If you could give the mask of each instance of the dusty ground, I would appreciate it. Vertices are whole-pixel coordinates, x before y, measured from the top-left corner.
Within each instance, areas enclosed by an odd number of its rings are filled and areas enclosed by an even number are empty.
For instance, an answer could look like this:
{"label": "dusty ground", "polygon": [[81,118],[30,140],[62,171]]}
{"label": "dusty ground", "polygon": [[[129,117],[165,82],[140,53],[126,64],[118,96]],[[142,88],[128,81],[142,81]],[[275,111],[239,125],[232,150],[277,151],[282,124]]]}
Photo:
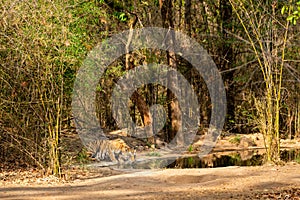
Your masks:
{"label": "dusty ground", "polygon": [[47,184],[45,183],[32,183],[25,186],[13,184],[2,185],[0,192],[0,199],[300,199],[300,165],[291,163],[284,166],[237,167],[233,167],[206,169],[175,169],[155,170],[122,174],[99,178],[81,180],[70,183]]}
{"label": "dusty ground", "polygon": [[[76,169],[69,171],[65,175],[67,180],[61,181],[53,177],[49,177],[40,176],[38,171],[25,171],[0,173],[0,199],[300,199],[300,164],[292,162],[281,166],[266,165],[257,167],[237,167],[190,169],[167,169],[145,170],[129,170],[125,171],[117,170],[112,170],[108,168],[99,168],[92,170],[82,169]],[[214,150],[215,152],[235,149],[254,148],[254,146],[249,145],[249,139],[236,144],[227,141],[231,138],[224,138],[224,140],[220,140]],[[252,135],[250,139],[255,141],[255,149],[261,147],[261,138],[257,135]],[[294,141],[282,141],[286,147],[299,147],[299,140]]]}

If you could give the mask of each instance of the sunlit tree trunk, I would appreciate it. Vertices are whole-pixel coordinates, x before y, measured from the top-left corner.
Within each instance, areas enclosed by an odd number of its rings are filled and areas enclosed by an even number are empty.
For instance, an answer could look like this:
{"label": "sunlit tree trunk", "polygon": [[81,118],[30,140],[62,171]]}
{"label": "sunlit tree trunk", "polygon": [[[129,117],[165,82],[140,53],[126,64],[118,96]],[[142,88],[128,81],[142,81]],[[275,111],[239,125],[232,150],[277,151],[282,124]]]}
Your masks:
{"label": "sunlit tree trunk", "polygon": [[[168,108],[168,118],[170,123],[170,127],[166,130],[168,131],[167,136],[167,140],[169,141],[173,140],[180,129],[181,127],[181,112],[179,106],[178,98],[182,98],[180,97],[175,97],[174,93],[171,92],[173,91],[167,90]],[[162,3],[161,8],[161,12],[163,24],[163,28],[174,29],[173,9],[173,5],[171,0],[165,0]],[[177,65],[176,56],[174,52],[170,51],[168,52],[167,53],[167,61],[168,65],[176,70],[177,70]],[[171,76],[169,73],[168,80],[168,88],[177,88],[178,86],[178,80],[177,76]],[[177,135],[176,140],[175,142],[179,145],[181,145],[183,141],[182,135]],[[174,45],[175,38],[174,34],[170,33],[170,45]]]}

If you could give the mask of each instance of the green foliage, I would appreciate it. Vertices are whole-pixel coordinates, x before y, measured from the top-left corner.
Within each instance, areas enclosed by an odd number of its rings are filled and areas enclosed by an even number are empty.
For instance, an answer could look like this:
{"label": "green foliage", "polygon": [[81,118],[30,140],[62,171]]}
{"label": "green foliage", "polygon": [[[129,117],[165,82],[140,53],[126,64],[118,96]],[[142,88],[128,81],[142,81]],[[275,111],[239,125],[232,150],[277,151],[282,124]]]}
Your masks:
{"label": "green foliage", "polygon": [[241,163],[242,161],[241,157],[239,153],[234,153],[229,155],[234,162],[235,163]]}
{"label": "green foliage", "polygon": [[147,156],[159,157],[162,155],[158,152],[152,151],[148,153],[147,152]]}
{"label": "green foliage", "polygon": [[84,148],[82,148],[82,149],[78,154],[76,158],[77,162],[81,163],[79,164],[84,164],[88,163],[88,159],[89,159],[87,154],[87,150]]}
{"label": "green foliage", "polygon": [[295,161],[296,162],[299,164],[300,164],[300,153],[296,156]]}
{"label": "green foliage", "polygon": [[241,139],[241,136],[239,135],[234,136],[233,138],[229,139],[229,142],[233,144],[239,144]]}
{"label": "green foliage", "polygon": [[293,5],[286,5],[282,6],[281,13],[283,16],[286,13],[288,13],[288,15],[286,19],[294,25],[296,25],[297,21],[300,17],[300,2],[299,0]]}
{"label": "green foliage", "polygon": [[188,151],[191,152],[193,151],[193,146],[191,144],[188,148]]}
{"label": "green foliage", "polygon": [[[59,139],[62,130],[69,128],[70,106],[73,84],[77,71],[88,52],[100,41],[107,37],[106,24],[111,13],[102,7],[104,1],[83,1],[79,0],[63,1],[54,1],[29,1],[21,2],[12,6],[10,1],[2,1],[0,5],[4,12],[0,20],[1,39],[0,43],[1,49],[0,56],[1,62],[0,75],[1,99],[7,99],[6,103],[1,104],[0,112],[1,120],[1,129],[11,130],[2,139],[9,141],[9,135],[16,135],[16,141],[10,143],[6,146],[13,146],[20,150],[18,158],[27,161],[31,159],[42,168],[51,166],[53,173],[59,173],[59,158],[60,154]],[[44,159],[39,159],[41,154]]]}
{"label": "green foliage", "polygon": [[124,12],[114,12],[114,16],[119,20],[122,22],[126,22],[128,19],[128,18]]}
{"label": "green foliage", "polygon": [[193,166],[195,163],[195,159],[192,157],[188,157],[188,166]]}
{"label": "green foliage", "polygon": [[113,66],[108,68],[105,73],[106,76],[115,77],[119,77],[125,74],[126,72],[124,71],[124,67],[121,65],[116,65],[118,66]]}

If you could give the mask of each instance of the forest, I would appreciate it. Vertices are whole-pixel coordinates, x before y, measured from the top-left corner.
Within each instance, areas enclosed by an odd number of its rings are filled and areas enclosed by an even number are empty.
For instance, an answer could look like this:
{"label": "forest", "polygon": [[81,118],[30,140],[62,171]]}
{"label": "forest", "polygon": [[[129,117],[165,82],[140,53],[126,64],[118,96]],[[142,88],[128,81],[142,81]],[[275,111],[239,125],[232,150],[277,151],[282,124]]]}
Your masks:
{"label": "forest", "polygon": [[[86,89],[95,93],[92,99],[86,98],[90,104],[95,105],[96,124],[107,134],[126,129],[128,125],[121,126],[115,116],[123,117],[111,111],[115,109],[122,113],[128,106],[131,120],[140,128],[149,127],[146,138],[139,139],[138,144],[146,150],[145,146],[153,151],[161,145],[157,142],[167,144],[172,141],[183,124],[189,124],[182,119],[191,110],[198,116],[197,126],[193,127],[198,138],[203,138],[211,128],[212,116],[216,114],[216,104],[225,105],[224,126],[221,118],[215,125],[220,133],[219,138],[231,138],[232,143],[241,141],[241,135],[259,134],[265,152],[264,161],[276,165],[281,163],[282,140],[288,140],[294,144],[300,142],[300,0],[283,1],[279,0],[213,0],[209,1],[183,0],[130,0],[126,1],[114,0],[0,0],[0,89],[0,171],[33,168],[40,169],[42,173],[62,178],[65,169],[72,165],[90,162],[89,151],[78,135],[78,122],[72,107],[76,79],[87,59],[97,48],[118,34],[126,33],[123,43],[106,49],[122,48],[124,52],[107,66],[97,81],[96,85],[86,83]],[[139,34],[138,30],[148,29],[155,26],[152,38],[166,30],[182,34],[194,42],[190,47],[197,43],[212,62],[222,81],[225,99],[212,95],[207,80],[185,55],[181,55],[171,48],[166,50],[151,48],[128,48],[136,43],[134,36]],[[119,105],[115,108],[112,101],[115,96],[115,86],[122,77],[135,68],[156,63],[169,67],[177,72],[175,76],[168,77],[166,85],[155,83],[145,84],[133,91],[127,105]],[[179,106],[181,99],[188,99],[186,89],[182,84],[180,77],[186,80],[197,101],[197,108]],[[151,108],[166,119],[163,124],[155,120]],[[186,147],[186,151],[196,151],[192,144]],[[129,144],[130,138],[121,138],[131,147],[136,145]],[[177,88],[179,97],[169,88]],[[96,55],[105,62],[106,56]],[[170,45],[176,45],[174,35]],[[154,66],[153,71],[161,66]],[[158,125],[161,129],[151,126]],[[222,118],[222,111],[218,117]]]}

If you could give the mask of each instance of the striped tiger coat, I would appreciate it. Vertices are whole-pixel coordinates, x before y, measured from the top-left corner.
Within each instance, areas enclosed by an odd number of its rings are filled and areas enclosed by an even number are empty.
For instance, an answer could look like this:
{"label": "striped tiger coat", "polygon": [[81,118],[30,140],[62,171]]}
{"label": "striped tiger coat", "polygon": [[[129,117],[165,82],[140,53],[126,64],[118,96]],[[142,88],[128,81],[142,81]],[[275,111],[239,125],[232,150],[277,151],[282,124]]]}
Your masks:
{"label": "striped tiger coat", "polygon": [[104,161],[119,162],[117,163],[124,162],[134,162],[135,160],[136,155],[135,154],[135,150],[131,149],[124,141],[124,140],[117,138],[119,139],[109,140],[96,140],[92,142],[90,142],[87,146],[88,150],[92,152],[92,158],[96,158],[99,161]]}

